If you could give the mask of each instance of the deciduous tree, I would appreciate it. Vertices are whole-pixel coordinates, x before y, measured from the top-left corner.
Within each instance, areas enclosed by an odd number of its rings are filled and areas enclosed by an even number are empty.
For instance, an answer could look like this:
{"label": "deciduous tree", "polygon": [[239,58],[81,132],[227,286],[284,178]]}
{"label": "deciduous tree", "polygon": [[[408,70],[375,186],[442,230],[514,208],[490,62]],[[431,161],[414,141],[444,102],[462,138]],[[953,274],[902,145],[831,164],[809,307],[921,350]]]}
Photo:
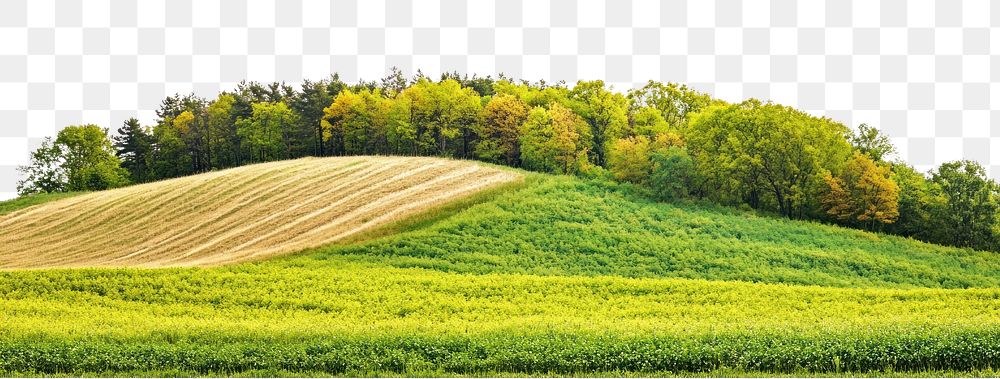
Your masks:
{"label": "deciduous tree", "polygon": [[499,94],[492,97],[484,108],[482,120],[476,131],[479,137],[479,141],[476,147],[476,153],[479,158],[490,162],[499,163],[515,166],[519,165],[519,130],[527,118],[528,109],[525,103],[512,94]]}
{"label": "deciduous tree", "polygon": [[25,176],[17,184],[17,192],[19,196],[23,196],[40,193],[64,192],[68,186],[66,171],[63,167],[63,159],[62,152],[58,146],[54,144],[51,137],[46,137],[38,148],[31,153],[30,164],[16,168]]}
{"label": "deciduous tree", "polygon": [[896,151],[889,138],[881,133],[878,129],[865,124],[861,124],[856,132],[851,135],[850,142],[857,150],[866,155],[876,162],[884,161],[894,155]]}
{"label": "deciduous tree", "polygon": [[981,164],[968,160],[944,163],[931,174],[932,181],[939,186],[947,202],[932,214],[937,222],[938,240],[957,246],[985,249],[996,248],[997,243],[994,228],[997,222],[998,210],[997,198],[998,194],[998,184],[988,178]]}
{"label": "deciduous tree", "polygon": [[891,179],[889,167],[878,164],[866,155],[856,151],[838,176],[834,176],[828,171],[823,173],[823,179],[826,185],[822,193],[821,201],[827,213],[837,220],[851,224],[860,224],[870,229],[875,229],[878,225],[894,223],[898,217],[899,186]]}
{"label": "deciduous tree", "polygon": [[724,202],[743,202],[754,208],[772,209],[787,217],[803,217],[807,210],[805,206],[819,187],[819,173],[824,169],[836,172],[852,153],[847,140],[848,128],[825,118],[817,118],[788,107],[752,100],[738,104],[711,106],[693,116],[684,136],[700,177],[707,179],[716,188],[715,197]]}
{"label": "deciduous tree", "polygon": [[579,171],[587,164],[586,157],[587,150],[586,146],[588,126],[585,122],[568,109],[557,104],[553,104],[550,110],[537,106],[530,111],[528,117],[521,130],[521,157],[525,167],[538,171],[560,173],[574,173]]}
{"label": "deciduous tree", "polygon": [[647,184],[652,170],[652,164],[649,138],[643,135],[617,139],[611,146],[608,152],[608,169],[612,174],[616,180],[640,184]]}
{"label": "deciduous tree", "polygon": [[128,184],[128,172],[120,166],[121,162],[115,152],[106,130],[94,125],[67,126],[58,133],[55,143],[62,157],[61,167],[65,170],[67,181],[66,189],[70,191],[81,191],[100,190],[122,186]]}
{"label": "deciduous tree", "polygon": [[284,158],[290,156],[290,149],[288,135],[295,122],[295,115],[284,102],[265,102],[253,104],[253,111],[251,117],[246,119],[241,119],[238,123],[237,133],[242,137],[250,152],[251,157],[259,161],[267,161]]}
{"label": "deciduous tree", "polygon": [[627,129],[628,125],[628,101],[623,95],[610,91],[602,80],[596,81],[580,81],[570,92],[571,107],[579,116],[589,124],[591,139],[589,156],[592,163],[602,167],[606,167],[607,150],[611,142],[619,138],[630,134]]}
{"label": "deciduous tree", "polygon": [[650,107],[659,111],[664,121],[675,130],[683,128],[687,121],[688,115],[698,112],[715,102],[709,95],[690,89],[685,86],[674,83],[661,83],[650,80],[646,85],[641,88],[629,91],[628,95],[634,107]]}

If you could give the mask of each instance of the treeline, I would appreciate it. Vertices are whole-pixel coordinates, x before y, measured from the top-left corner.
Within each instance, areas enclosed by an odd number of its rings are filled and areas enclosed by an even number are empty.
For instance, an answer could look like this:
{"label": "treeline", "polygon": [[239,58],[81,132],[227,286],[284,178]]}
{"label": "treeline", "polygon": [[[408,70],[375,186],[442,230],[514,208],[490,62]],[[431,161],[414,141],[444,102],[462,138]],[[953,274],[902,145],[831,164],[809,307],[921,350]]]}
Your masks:
{"label": "treeline", "polygon": [[372,155],[437,156],[479,160],[537,171],[597,177],[635,183],[663,200],[698,199],[774,213],[791,218],[815,220],[901,235],[942,244],[991,250],[1000,249],[1000,187],[973,161],[949,162],[925,176],[897,158],[889,139],[865,124],[855,132],[834,120],[812,116],[792,108],[752,99],[732,105],[678,84],[653,82],[625,93],[614,92],[601,81],[581,81],[573,85],[447,74],[436,81],[419,74],[410,80],[396,70],[381,81],[346,84],[335,75],[325,80],[305,82],[297,89],[283,83],[243,83],[211,100],[191,95],[169,97],[162,102],[155,125],[145,126],[130,118],[110,140],[105,130],[93,125],[67,127],[33,153],[31,165],[22,168],[27,178],[18,185],[19,193],[93,190],[164,179],[252,163],[311,156]]}

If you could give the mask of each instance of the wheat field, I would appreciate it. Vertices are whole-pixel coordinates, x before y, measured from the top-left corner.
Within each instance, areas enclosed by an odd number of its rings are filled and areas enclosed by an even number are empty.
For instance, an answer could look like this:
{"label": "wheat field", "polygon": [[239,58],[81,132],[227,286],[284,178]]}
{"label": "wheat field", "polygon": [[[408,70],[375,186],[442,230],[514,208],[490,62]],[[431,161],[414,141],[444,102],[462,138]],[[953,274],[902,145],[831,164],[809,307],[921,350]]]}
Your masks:
{"label": "wheat field", "polygon": [[326,244],[416,213],[492,186],[519,180],[519,174],[466,161],[416,157],[336,157],[332,158],[310,158],[253,165],[77,196],[24,209],[0,217],[0,268],[137,267],[210,266],[276,256]]}

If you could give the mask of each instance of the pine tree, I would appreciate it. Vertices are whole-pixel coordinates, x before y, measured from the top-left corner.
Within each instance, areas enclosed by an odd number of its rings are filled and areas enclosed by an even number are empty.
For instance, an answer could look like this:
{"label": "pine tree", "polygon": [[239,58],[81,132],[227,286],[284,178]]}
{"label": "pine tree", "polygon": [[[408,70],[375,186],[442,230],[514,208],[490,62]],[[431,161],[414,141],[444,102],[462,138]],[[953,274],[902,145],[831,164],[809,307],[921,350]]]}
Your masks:
{"label": "pine tree", "polygon": [[122,126],[117,131],[117,135],[113,137],[116,154],[122,162],[121,164],[129,173],[132,182],[146,182],[149,178],[149,172],[147,162],[147,157],[151,150],[151,137],[148,131],[140,125],[139,121],[133,117],[125,121]]}

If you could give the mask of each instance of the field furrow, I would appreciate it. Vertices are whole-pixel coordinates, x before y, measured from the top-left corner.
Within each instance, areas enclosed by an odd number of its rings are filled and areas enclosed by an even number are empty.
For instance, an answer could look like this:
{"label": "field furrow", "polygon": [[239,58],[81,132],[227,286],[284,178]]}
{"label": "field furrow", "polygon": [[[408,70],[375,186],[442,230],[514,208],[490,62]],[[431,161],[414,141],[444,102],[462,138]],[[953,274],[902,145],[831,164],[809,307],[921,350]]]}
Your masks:
{"label": "field furrow", "polygon": [[339,239],[401,218],[484,188],[518,179],[519,174],[463,161],[410,157],[340,157],[336,158],[312,158],[255,165],[83,195],[40,205],[0,216],[0,269],[65,267],[162,267],[224,264],[284,254],[333,242]]}

